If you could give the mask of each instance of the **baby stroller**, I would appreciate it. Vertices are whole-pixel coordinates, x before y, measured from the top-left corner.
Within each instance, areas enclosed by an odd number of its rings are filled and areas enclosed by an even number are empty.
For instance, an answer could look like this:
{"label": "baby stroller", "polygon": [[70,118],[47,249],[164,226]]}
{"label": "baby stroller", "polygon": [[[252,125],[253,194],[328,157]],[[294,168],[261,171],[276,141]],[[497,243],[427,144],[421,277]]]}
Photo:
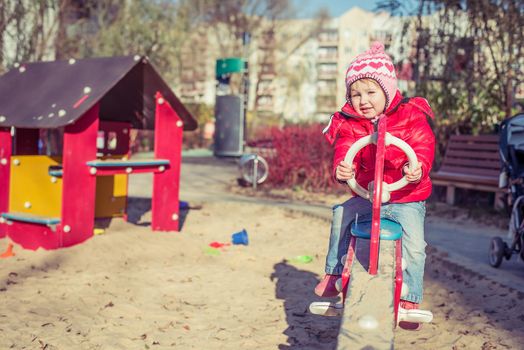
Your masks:
{"label": "baby stroller", "polygon": [[500,126],[500,132],[499,149],[502,166],[499,187],[508,189],[506,204],[510,213],[510,219],[508,233],[509,246],[501,237],[494,237],[491,241],[489,255],[490,266],[499,267],[505,257],[508,261],[514,253],[519,254],[521,259],[524,260],[524,153],[524,113],[521,113],[503,121]]}

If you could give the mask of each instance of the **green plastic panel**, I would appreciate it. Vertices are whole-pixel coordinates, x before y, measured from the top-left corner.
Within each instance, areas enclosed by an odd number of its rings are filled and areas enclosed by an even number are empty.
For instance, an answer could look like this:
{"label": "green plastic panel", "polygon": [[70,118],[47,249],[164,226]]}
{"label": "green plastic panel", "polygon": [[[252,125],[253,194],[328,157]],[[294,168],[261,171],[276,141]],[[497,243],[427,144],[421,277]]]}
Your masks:
{"label": "green plastic panel", "polygon": [[244,72],[245,62],[243,58],[237,58],[234,57],[230,58],[224,58],[216,60],[216,76],[218,77],[229,74],[234,73],[240,73]]}

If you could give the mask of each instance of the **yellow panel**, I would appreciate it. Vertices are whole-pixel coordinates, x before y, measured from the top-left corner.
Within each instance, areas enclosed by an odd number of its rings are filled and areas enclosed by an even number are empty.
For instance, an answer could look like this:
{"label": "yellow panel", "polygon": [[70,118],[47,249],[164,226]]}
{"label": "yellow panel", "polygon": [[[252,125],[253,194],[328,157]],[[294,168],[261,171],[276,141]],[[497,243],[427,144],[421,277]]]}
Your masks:
{"label": "yellow panel", "polygon": [[[9,208],[10,212],[18,212],[53,217],[61,217],[62,178],[49,176],[49,166],[61,165],[61,157],[52,157],[40,155],[21,155],[11,157],[11,170]],[[105,218],[117,216],[122,216],[125,212],[127,201],[127,174],[121,174],[113,176],[97,176],[95,218]],[[121,159],[123,156],[113,156],[109,158]]]}
{"label": "yellow panel", "polygon": [[53,177],[48,174],[49,166],[61,165],[61,157],[53,157],[42,155],[17,155],[11,157],[11,170],[9,200],[9,210],[12,212],[19,212],[45,216],[50,217],[61,217],[62,178],[57,177]]}
{"label": "yellow panel", "polygon": [[[98,176],[96,186],[96,195],[95,218],[108,218],[117,216],[121,216],[125,213],[127,201],[127,174],[119,174],[112,176]],[[102,159],[123,159],[123,156],[102,157]]]}
{"label": "yellow panel", "polygon": [[124,174],[120,174],[115,176],[115,182],[114,195],[117,196],[127,196],[127,194],[128,176]]}

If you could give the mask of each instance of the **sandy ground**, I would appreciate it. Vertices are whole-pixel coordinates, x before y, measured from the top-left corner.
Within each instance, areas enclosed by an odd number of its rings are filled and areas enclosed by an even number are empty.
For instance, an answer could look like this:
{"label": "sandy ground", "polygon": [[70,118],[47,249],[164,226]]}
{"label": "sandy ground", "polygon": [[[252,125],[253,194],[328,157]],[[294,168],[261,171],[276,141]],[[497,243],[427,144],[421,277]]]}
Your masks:
{"label": "sandy ground", "polygon": [[[151,214],[146,211],[137,225],[115,219],[105,233],[75,247],[53,251],[25,251],[15,247],[16,257],[0,260],[0,349],[335,349],[340,319],[308,315],[307,308],[310,302],[317,300],[312,291],[323,270],[324,251],[327,244],[328,222],[276,207],[244,203],[212,202],[185,213],[182,233],[152,233],[147,225]],[[423,305],[435,313],[435,321],[417,332],[401,330],[396,331],[395,348],[402,349],[522,349],[524,342],[524,295],[499,285],[470,271],[448,263],[430,248],[425,281],[426,297]],[[230,242],[231,234],[244,228],[249,232],[249,245],[235,245],[223,248],[216,255],[207,248],[210,242]],[[293,262],[293,257],[308,255],[314,257],[311,263]]]}

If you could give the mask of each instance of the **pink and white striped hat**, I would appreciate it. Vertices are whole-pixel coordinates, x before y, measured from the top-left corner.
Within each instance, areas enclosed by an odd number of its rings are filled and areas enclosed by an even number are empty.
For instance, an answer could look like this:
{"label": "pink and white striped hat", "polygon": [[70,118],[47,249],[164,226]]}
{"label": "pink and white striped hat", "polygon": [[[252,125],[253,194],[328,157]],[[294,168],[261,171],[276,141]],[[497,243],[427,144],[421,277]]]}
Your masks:
{"label": "pink and white striped hat", "polygon": [[386,96],[386,109],[388,108],[398,89],[395,68],[391,59],[384,51],[384,45],[377,41],[372,43],[371,48],[367,51],[357,56],[350,64],[347,70],[345,79],[346,83],[347,93],[346,98],[349,104],[351,104],[350,95],[350,88],[351,84],[358,80],[365,78],[370,78],[375,80],[382,88]]}

